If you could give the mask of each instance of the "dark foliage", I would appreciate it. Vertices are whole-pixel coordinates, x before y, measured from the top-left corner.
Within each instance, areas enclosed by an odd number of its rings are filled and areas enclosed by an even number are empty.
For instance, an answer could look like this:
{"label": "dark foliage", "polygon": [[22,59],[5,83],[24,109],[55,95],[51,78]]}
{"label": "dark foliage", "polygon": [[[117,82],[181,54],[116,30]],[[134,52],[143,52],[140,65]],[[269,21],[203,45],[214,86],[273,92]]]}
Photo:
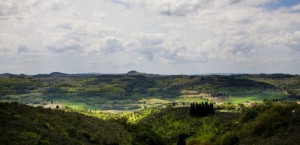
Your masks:
{"label": "dark foliage", "polygon": [[159,135],[152,131],[152,130],[141,127],[139,127],[134,129],[133,129],[130,131],[133,135],[133,141],[134,139],[133,144],[136,145],[164,145],[166,144],[164,140]]}
{"label": "dark foliage", "polygon": [[300,117],[300,112],[299,108],[296,104],[290,103],[282,103],[270,100],[265,101],[265,103],[259,104],[251,108],[247,108],[247,109],[243,111],[238,122],[234,122],[230,124],[225,124],[220,128],[227,129],[223,130],[217,139],[216,143],[221,145],[242,144],[252,144],[275,145],[298,145],[298,140],[300,137],[300,123],[299,125]]}
{"label": "dark foliage", "polygon": [[[32,107],[15,103],[0,103],[0,144],[30,144],[34,145],[41,144],[45,145],[54,144],[76,144],[125,145],[158,145],[175,144],[184,145],[185,143],[189,145],[194,144],[203,144],[196,140],[188,140],[196,134],[202,126],[211,126],[213,130],[214,134],[211,139],[206,140],[205,144],[227,145],[246,144],[283,145],[297,145],[300,132],[300,108],[296,104],[290,103],[283,103],[266,100],[263,104],[259,104],[251,108],[246,108],[240,113],[225,113],[217,112],[216,115],[201,118],[201,119],[189,116],[189,107],[175,108],[172,107],[155,111],[135,124],[126,124],[126,118],[117,120],[103,120],[73,112],[67,112],[57,109],[52,110],[39,107]],[[203,102],[204,103],[194,103],[195,108],[209,106],[212,104]],[[205,134],[204,130],[200,133]]]}
{"label": "dark foliage", "polygon": [[115,122],[101,120],[97,118],[82,115],[82,114],[71,112],[65,112],[61,110],[56,110],[46,109],[39,107],[32,107],[15,103],[12,104],[8,103],[0,103],[0,145],[22,144],[35,145],[43,144],[48,145],[53,144],[57,145],[62,144],[73,144],[71,145],[84,144],[88,145],[91,144],[116,145],[130,144],[132,138],[129,132],[126,131],[123,126]]}
{"label": "dark foliage", "polygon": [[190,115],[192,116],[199,117],[203,117],[211,114],[215,114],[215,112],[214,108],[213,103],[203,102],[201,103],[191,103],[190,108]]}

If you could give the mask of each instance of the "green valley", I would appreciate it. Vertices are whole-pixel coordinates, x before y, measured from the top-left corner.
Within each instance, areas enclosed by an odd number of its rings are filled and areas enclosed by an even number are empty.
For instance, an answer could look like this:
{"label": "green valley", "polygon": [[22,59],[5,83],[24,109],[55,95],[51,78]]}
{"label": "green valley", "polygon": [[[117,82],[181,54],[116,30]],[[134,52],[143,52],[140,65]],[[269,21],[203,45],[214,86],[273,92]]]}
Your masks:
{"label": "green valley", "polygon": [[164,75],[146,74],[133,71],[126,74],[71,74],[57,73],[35,75],[31,76],[25,75],[2,74],[0,78],[0,101],[5,102],[18,102],[22,104],[27,104],[35,106],[44,106],[50,104],[58,104],[76,109],[101,110],[135,110],[152,107],[164,107],[169,104],[176,103],[178,104],[209,100],[216,103],[230,103],[237,104],[247,102],[261,102],[265,99],[278,99],[282,101],[297,101],[300,97],[300,76],[296,75],[276,74],[272,74],[268,75],[264,74],[252,75],[243,74],[239,75],[194,75],[190,76],[184,75]]}

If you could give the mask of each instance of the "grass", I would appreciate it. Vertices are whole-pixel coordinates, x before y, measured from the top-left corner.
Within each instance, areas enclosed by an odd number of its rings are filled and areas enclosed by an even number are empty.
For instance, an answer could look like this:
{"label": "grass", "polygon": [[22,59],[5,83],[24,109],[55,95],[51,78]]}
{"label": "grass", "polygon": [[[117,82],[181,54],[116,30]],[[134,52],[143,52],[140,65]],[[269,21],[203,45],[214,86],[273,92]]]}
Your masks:
{"label": "grass", "polygon": [[288,95],[284,93],[280,92],[270,92],[268,93],[254,94],[242,96],[229,96],[231,97],[227,99],[226,102],[230,102],[234,104],[237,104],[242,103],[247,101],[250,102],[261,102],[265,99],[277,99],[282,100],[280,99],[284,100],[289,98],[287,98]]}
{"label": "grass", "polygon": [[182,94],[198,94],[199,92],[200,91],[192,90],[183,90],[179,92]]}
{"label": "grass", "polygon": [[196,98],[190,97],[186,97],[184,98],[179,98],[175,99],[175,102],[201,102],[206,101],[208,100],[200,98],[194,97]]}
{"label": "grass", "polygon": [[[76,97],[75,98],[71,100],[72,99],[67,100],[63,99],[57,99],[53,101],[56,102],[64,102],[66,106],[67,106],[73,109],[80,110],[104,110],[102,111],[111,110],[132,110],[132,111],[143,108],[146,106],[146,108],[151,107],[155,107],[159,105],[161,105],[162,101],[165,101],[163,102],[164,104],[169,101],[161,100],[159,102],[159,99],[152,99],[149,101],[153,104],[145,104],[142,102],[131,100],[109,100],[101,98],[97,98],[89,97],[85,99],[81,99]],[[158,102],[159,104],[156,103]]]}
{"label": "grass", "polygon": [[65,104],[66,106],[71,108],[72,109],[77,110],[81,110],[94,109],[94,108],[84,103],[77,103],[71,102],[73,103],[69,102]]}
{"label": "grass", "polygon": [[161,99],[151,98],[149,99],[144,99],[137,101],[145,104],[166,104],[172,102],[170,101]]}
{"label": "grass", "polygon": [[188,144],[190,142],[196,141],[199,142],[203,144],[206,142],[210,141],[215,135],[217,128],[214,126],[209,124],[209,123],[206,123],[202,124],[202,125],[197,133],[187,139]]}

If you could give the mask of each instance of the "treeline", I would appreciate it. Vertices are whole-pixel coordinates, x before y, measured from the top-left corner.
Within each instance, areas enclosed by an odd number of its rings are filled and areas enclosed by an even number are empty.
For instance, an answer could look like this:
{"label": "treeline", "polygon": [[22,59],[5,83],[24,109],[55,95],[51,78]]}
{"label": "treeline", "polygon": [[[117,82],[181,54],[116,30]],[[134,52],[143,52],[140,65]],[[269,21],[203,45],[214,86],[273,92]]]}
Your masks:
{"label": "treeline", "polygon": [[213,103],[203,102],[199,103],[191,103],[190,108],[190,115],[192,116],[199,117],[203,117],[211,114],[215,114],[215,112],[214,108]]}

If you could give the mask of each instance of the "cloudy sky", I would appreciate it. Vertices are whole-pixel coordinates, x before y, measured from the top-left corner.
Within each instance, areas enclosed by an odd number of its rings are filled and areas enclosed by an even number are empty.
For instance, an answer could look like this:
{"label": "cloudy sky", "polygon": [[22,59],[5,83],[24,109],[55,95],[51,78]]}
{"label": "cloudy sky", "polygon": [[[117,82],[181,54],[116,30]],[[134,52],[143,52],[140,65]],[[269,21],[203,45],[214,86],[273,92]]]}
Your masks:
{"label": "cloudy sky", "polygon": [[140,72],[162,74],[192,74],[215,73],[285,73],[300,74],[300,0],[294,0],[21,0],[0,0],[0,73],[24,73],[28,74],[49,73],[55,71],[70,73],[88,73],[92,72],[105,73],[124,73],[134,69]]}

